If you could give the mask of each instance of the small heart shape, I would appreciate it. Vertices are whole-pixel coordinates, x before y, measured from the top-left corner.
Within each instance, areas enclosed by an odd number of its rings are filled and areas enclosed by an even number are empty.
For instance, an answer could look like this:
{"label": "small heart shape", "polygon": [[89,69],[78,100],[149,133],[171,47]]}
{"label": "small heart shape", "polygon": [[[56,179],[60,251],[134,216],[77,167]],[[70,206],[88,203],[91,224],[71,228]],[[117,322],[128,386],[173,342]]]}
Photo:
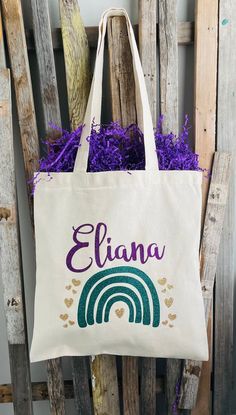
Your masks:
{"label": "small heart shape", "polygon": [[163,293],[167,293],[165,292],[168,290],[164,289],[160,291]]}
{"label": "small heart shape", "polygon": [[167,286],[169,290],[175,287],[172,286],[174,285],[169,284],[167,284]]}
{"label": "small heart shape", "polygon": [[161,285],[165,285],[167,280],[166,278],[160,278],[162,279],[158,279],[158,283]]}
{"label": "small heart shape", "polygon": [[175,315],[177,314],[168,314],[168,318],[173,321],[174,320],[175,320],[177,316]]}
{"label": "small heart shape", "polygon": [[64,301],[65,304],[68,308],[72,306],[71,305],[73,304],[73,298],[65,298]]}
{"label": "small heart shape", "polygon": [[81,283],[81,281],[74,278],[73,280],[72,278],[72,282],[74,286],[79,286]]}
{"label": "small heart shape", "polygon": [[75,324],[75,321],[69,320],[69,323],[71,326]]}
{"label": "small heart shape", "polygon": [[76,295],[77,291],[73,289],[72,292],[74,295],[75,293]]}
{"label": "small heart shape", "polygon": [[171,297],[170,298],[166,298],[165,301],[165,303],[168,308],[171,307],[172,303],[173,304],[174,299]]}
{"label": "small heart shape", "polygon": [[123,315],[125,310],[123,309],[125,308],[119,308],[121,309],[116,309],[115,312],[118,318],[121,318]]}
{"label": "small heart shape", "polygon": [[70,290],[72,286],[70,285],[69,285],[65,286],[66,291],[67,290]]}
{"label": "small heart shape", "polygon": [[68,324],[65,324],[64,323],[63,328],[67,328],[68,326]]}
{"label": "small heart shape", "polygon": [[163,326],[164,325],[167,325],[168,324],[168,320],[164,320],[166,321],[162,321]]}
{"label": "small heart shape", "polygon": [[170,325],[169,323],[169,327],[172,328],[175,326],[171,324]]}
{"label": "small heart shape", "polygon": [[64,313],[66,314],[60,314],[59,318],[60,316],[60,320],[61,319],[64,321],[68,319],[68,314]]}

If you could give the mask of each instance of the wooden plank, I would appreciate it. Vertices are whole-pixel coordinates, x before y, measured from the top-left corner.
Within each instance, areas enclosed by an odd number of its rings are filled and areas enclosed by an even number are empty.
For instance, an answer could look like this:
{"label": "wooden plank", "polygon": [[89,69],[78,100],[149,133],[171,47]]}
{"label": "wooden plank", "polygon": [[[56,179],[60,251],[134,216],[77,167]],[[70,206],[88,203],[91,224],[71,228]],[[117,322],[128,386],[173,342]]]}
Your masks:
{"label": "wooden plank", "polygon": [[[181,45],[189,45],[193,43],[194,39],[194,22],[187,21],[185,22],[178,22],[177,26],[178,44]],[[96,48],[98,39],[98,26],[90,26],[85,28],[86,34],[88,39],[89,47],[92,48]],[[52,37],[53,47],[55,50],[59,50],[63,48],[62,41],[62,36],[60,28],[52,28]],[[26,35],[27,47],[30,51],[35,49],[35,45],[33,31],[30,29],[26,29]],[[138,37],[138,25],[134,25],[133,27],[136,37]],[[158,23],[156,30],[157,36],[157,41],[159,36],[158,33]]]}
{"label": "wooden plank", "polygon": [[156,125],[157,99],[157,68],[156,70],[157,62],[157,45],[156,38],[157,34],[156,31],[157,9],[156,0],[139,0],[139,47],[140,57],[145,78],[151,112],[152,114],[153,125]]}
{"label": "wooden plank", "polygon": [[[2,3],[10,59],[15,88],[18,116],[23,152],[26,176],[27,184],[28,180],[32,178],[34,173],[37,169],[39,157],[39,153],[38,138],[35,111],[34,106],[30,73],[26,44],[21,4],[19,0],[3,0]],[[48,384],[51,410],[51,414],[55,414],[60,415],[64,414],[64,401],[62,391],[63,386],[62,379],[62,373],[59,359],[55,359],[47,362],[48,376]],[[33,224],[32,198],[30,186],[28,184],[28,194],[31,217]]]}
{"label": "wooden plank", "polygon": [[[206,323],[210,315],[214,284],[217,265],[217,260],[220,249],[220,244],[226,208],[229,183],[231,162],[231,154],[222,152],[215,152],[211,182],[210,186],[206,211],[203,235],[201,245],[201,283],[204,302]],[[202,362],[186,360],[184,366],[181,389],[181,393],[179,407],[183,409],[191,409],[195,406],[197,398],[198,387],[202,366]]]}
{"label": "wooden plank", "polygon": [[[32,393],[33,401],[43,401],[48,400],[48,392],[47,383],[45,382],[32,382]],[[2,384],[4,385],[0,385],[0,404],[3,403],[11,403],[12,401],[12,385],[10,384]],[[65,380],[64,382],[65,398],[68,399],[74,399],[74,393],[73,382],[70,380]],[[158,394],[163,393],[164,387],[164,381],[162,377],[158,377],[160,378],[157,378],[157,384],[156,393]]]}
{"label": "wooden plank", "polygon": [[[156,126],[157,112],[157,45],[156,21],[157,19],[157,4],[155,0],[139,0],[139,50],[148,94],[150,107],[152,115],[153,125]],[[156,414],[156,359],[152,358],[142,358],[140,362],[141,363],[140,384],[140,393],[141,413],[148,415]]]}
{"label": "wooden plank", "polygon": [[2,17],[1,6],[0,9],[0,68],[6,68],[5,50],[4,43],[4,37],[2,21]]}
{"label": "wooden plank", "polygon": [[79,126],[83,121],[87,103],[88,96],[90,88],[89,51],[88,41],[79,9],[78,0],[60,0],[60,8],[62,31],[63,44],[66,74],[67,89],[68,93],[69,114],[72,130]]}
{"label": "wooden plank", "polygon": [[119,121],[122,126],[127,126],[130,124],[135,123],[137,119],[135,103],[135,87],[134,76],[132,66],[132,58],[129,43],[125,18],[123,17],[113,17],[108,20],[108,41],[109,63],[109,70],[111,94],[112,114],[113,121]]}
{"label": "wooden plank", "polygon": [[159,0],[159,38],[160,60],[160,112],[164,115],[163,128],[163,132],[173,132],[174,134],[178,134],[178,52],[177,29],[177,4],[175,0]]}
{"label": "wooden plank", "polygon": [[[55,138],[59,135],[57,131],[56,135],[49,126],[49,122],[54,122],[56,125],[61,126],[59,99],[57,86],[56,73],[51,35],[51,31],[48,4],[47,0],[31,0],[31,5],[36,52],[39,74],[43,114],[44,136],[49,136]],[[61,359],[58,359],[47,360],[47,381],[49,394],[51,414],[65,414],[65,408],[64,383],[61,363]]]}
{"label": "wooden plank", "polygon": [[[38,136],[33,98],[31,81],[29,65],[26,44],[22,12],[20,0],[2,0],[2,9],[6,33],[11,66],[15,89],[18,115],[23,152],[25,166],[26,178],[27,181],[32,178],[35,171],[37,171],[39,156]],[[31,189],[28,183],[28,195],[32,215],[32,202]]]}
{"label": "wooden plank", "polygon": [[[79,6],[77,0],[60,0],[60,9],[62,32],[64,55],[66,71],[66,77],[68,101],[70,122],[73,131],[78,125],[83,123],[90,86],[90,70],[88,42],[83,23],[80,14]],[[92,414],[91,400],[89,388],[89,379],[87,362],[87,358],[77,357],[72,357],[72,372],[75,400],[75,407],[78,414],[84,414],[88,415]]]}
{"label": "wooden plank", "polygon": [[235,1],[229,0],[219,1],[219,49],[218,72],[217,133],[217,149],[220,151],[228,151],[233,152],[234,156],[232,168],[233,173],[230,186],[229,197],[224,226],[221,246],[216,277],[215,301],[216,305],[215,314],[215,338],[214,361],[214,398],[213,405],[214,415],[227,414],[231,412],[233,357],[232,359],[233,342],[233,306],[234,282],[236,269],[235,256],[235,248],[236,242],[235,238],[236,208],[235,150],[236,150],[235,136],[236,120],[235,116],[236,110],[235,96],[236,86],[236,78],[234,69],[236,64],[235,46],[236,32],[236,5]]}
{"label": "wooden plank", "polygon": [[[124,17],[115,16],[108,19],[108,41],[110,82],[112,105],[112,117],[114,121],[118,121],[124,126],[137,122],[135,102],[135,86],[132,60],[127,31],[126,22]],[[122,375],[123,397],[123,410],[126,415],[139,415],[139,387],[138,364],[138,358],[134,357],[122,357]]]}
{"label": "wooden plank", "polygon": [[[199,155],[200,165],[204,168],[211,169],[213,155],[215,150],[216,133],[215,129],[216,113],[216,94],[217,72],[217,42],[218,20],[218,0],[212,0],[206,3],[204,0],[197,0],[195,8],[195,82],[194,114],[195,150]],[[211,326],[212,312],[211,315],[208,330],[208,338],[210,357],[209,361],[203,363],[202,372],[199,387],[196,408],[192,411],[192,415],[206,415],[210,413],[212,358],[211,354],[212,348],[212,333]],[[204,218],[207,197],[209,186],[209,180],[203,178],[202,195],[203,200],[202,211],[202,218]]]}
{"label": "wooden plank", "polygon": [[15,414],[23,413],[32,414],[32,398],[29,361],[27,339],[27,332],[24,315],[24,302],[22,284],[22,270],[20,256],[20,250],[18,234],[17,212],[15,184],[14,152],[13,147],[12,115],[10,71],[7,69],[0,69],[0,146],[1,150],[0,155],[0,261],[0,274],[2,279],[4,308],[5,313],[11,376],[13,391],[13,405]]}
{"label": "wooden plank", "polygon": [[94,413],[96,415],[107,414],[118,415],[120,414],[119,401],[118,385],[117,378],[116,357],[109,355],[100,355],[91,357],[92,388],[93,397]]}
{"label": "wooden plank", "polygon": [[84,414],[88,415],[92,414],[92,409],[91,402],[89,385],[88,368],[88,363],[86,358],[81,357],[72,358],[72,374],[74,391],[75,399],[75,406],[78,414]]}
{"label": "wooden plank", "polygon": [[156,402],[156,382],[157,378],[156,373],[156,364],[157,360],[153,358],[142,358],[141,361],[140,387],[141,414],[152,415],[157,413]]}
{"label": "wooden plank", "polygon": [[49,127],[49,123],[52,122],[61,127],[61,121],[59,100],[55,65],[54,60],[53,47],[52,43],[50,22],[48,2],[47,0],[31,0],[31,6],[33,22],[34,36],[39,73],[40,89],[43,112],[43,116],[44,136],[49,134],[52,138],[53,131]]}
{"label": "wooden plank", "polygon": [[[164,133],[174,132],[173,133],[178,135],[178,52],[177,29],[177,6],[175,0],[159,0],[159,38],[160,60],[160,112],[164,115],[163,130]],[[180,378],[181,374],[181,361],[177,359],[168,359],[166,367],[166,390],[167,410],[168,414],[172,414],[172,408],[176,398],[176,385]]]}

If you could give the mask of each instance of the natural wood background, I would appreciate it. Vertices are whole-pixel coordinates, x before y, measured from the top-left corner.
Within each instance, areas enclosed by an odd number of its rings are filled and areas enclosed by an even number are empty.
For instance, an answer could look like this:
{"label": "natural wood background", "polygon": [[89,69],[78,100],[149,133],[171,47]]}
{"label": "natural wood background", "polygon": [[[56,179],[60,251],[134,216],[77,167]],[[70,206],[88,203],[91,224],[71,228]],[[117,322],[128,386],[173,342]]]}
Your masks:
{"label": "natural wood background", "polygon": [[[38,69],[42,76],[40,84],[41,94],[46,97],[42,104],[44,129],[47,134],[47,122],[53,115],[60,125],[60,111],[56,85],[56,73],[53,64],[52,48],[59,50],[64,46],[66,69],[69,110],[71,124],[74,128],[83,115],[73,113],[73,108],[79,109],[82,114],[90,79],[85,80],[83,84],[85,96],[80,102],[81,106],[77,105],[73,87],[70,81],[72,79],[71,74],[76,73],[76,61],[79,57],[70,52],[73,48],[73,42],[81,42],[82,48],[86,48],[85,34],[77,34],[76,29],[70,32],[70,17],[69,13],[64,20],[63,43],[61,30],[53,30],[52,43],[40,36],[33,41],[32,31],[26,31],[26,39],[31,58],[31,65],[35,69],[34,62],[32,62],[32,51],[36,48],[38,59]],[[177,84],[177,73],[170,75],[168,66],[171,60],[170,71],[172,66],[176,61],[176,55],[177,45],[190,45],[194,38],[194,25],[190,22],[180,23],[175,26],[173,22],[174,14],[174,0],[159,0],[159,11],[168,10],[170,22],[168,29],[168,18],[164,25],[161,19],[157,27],[152,26],[152,31],[160,32],[160,45],[164,50],[168,45],[169,58],[166,63],[163,58],[160,70],[160,76],[162,88],[161,101],[162,108],[169,108],[168,113],[173,113],[172,118],[166,120],[166,126],[174,125],[170,129],[178,131],[178,117],[176,110],[178,103]],[[204,10],[205,2],[198,0],[199,26],[203,25],[200,34],[208,21],[209,37],[204,35],[209,41],[208,45],[196,36],[199,32],[196,26],[195,31],[195,48],[211,49],[211,63],[207,69],[208,82],[211,86],[211,95],[209,96],[206,88],[200,89],[199,101],[196,100],[196,115],[195,119],[199,119],[197,136],[201,139],[206,136],[200,132],[203,127],[203,133],[210,134],[209,147],[206,152],[209,161],[214,148],[214,107],[215,103],[214,84],[216,80],[216,48],[216,41],[217,9],[215,0],[210,2],[212,13],[201,15],[201,3]],[[101,381],[96,383],[96,387],[93,391],[95,410],[96,414],[107,413],[118,414],[118,392],[114,358],[98,358],[91,360],[90,365],[92,376],[96,376]],[[9,47],[14,51],[11,41],[16,40],[19,48],[17,56],[21,58],[22,65],[25,70],[27,92],[25,96],[29,98],[32,114],[34,114],[31,85],[28,75],[28,66],[24,36],[22,36],[22,18],[18,0],[3,0]],[[127,414],[138,415],[139,409],[137,398],[138,394],[137,359],[131,358],[123,358],[123,390],[127,393],[123,394],[123,402]],[[224,346],[231,355],[232,337],[232,301],[228,302],[228,295],[232,290],[233,278],[226,285],[222,276],[226,272],[224,268],[225,261],[223,257],[222,262],[222,268],[217,291],[219,298],[223,289],[225,297],[222,319],[222,309],[218,315],[219,329],[216,333],[216,339],[220,338],[224,333],[229,335],[229,341]],[[148,411],[143,415],[152,414],[156,404],[153,399],[157,392],[163,391],[163,380],[158,378],[156,383],[147,378],[149,374],[155,371],[154,361],[150,359],[145,359],[141,362],[142,368],[140,381],[142,386],[141,395],[141,402]],[[80,391],[80,395],[76,395],[75,403],[77,411],[86,411],[86,415],[90,413],[91,408],[88,407],[88,384],[82,380],[87,378],[89,364],[82,359],[75,359],[72,367],[73,379],[75,390]],[[215,403],[215,412],[220,415],[230,410],[230,376],[225,376],[223,391],[220,383],[216,380],[217,399]],[[145,17],[150,20],[147,4],[155,2],[139,1],[140,12],[144,17],[138,31],[137,26],[135,30],[140,42],[141,58],[145,61],[145,54],[153,57],[153,50],[145,49]],[[37,34],[41,24],[51,26],[48,18],[47,1],[31,0],[33,6],[34,20],[34,27]],[[229,30],[232,40],[234,33],[230,25],[227,27],[230,20],[220,27],[220,38],[225,51],[221,57],[219,69],[224,73],[224,59],[231,65],[230,47],[226,48],[225,27]],[[169,414],[173,400],[173,386],[177,380],[172,369],[179,371],[179,362],[173,362],[169,361],[167,383],[172,391],[168,396]],[[58,396],[61,403],[57,408],[57,396],[53,394],[53,390],[58,385],[52,383],[49,389],[51,393],[52,414],[64,414],[63,391],[62,385]],[[234,101],[230,94],[232,86],[229,82],[229,77],[225,76],[219,98],[218,107],[222,109],[225,97],[232,100],[231,107],[234,110]],[[157,99],[152,81],[156,77],[155,68],[147,67],[149,95],[154,108]],[[219,117],[222,121],[221,127],[222,137],[227,138],[225,147],[223,139],[219,141],[222,149],[227,150],[231,149],[232,125],[227,131],[222,130],[224,111],[222,115],[219,109]],[[215,352],[218,373],[221,377],[224,366],[228,361],[228,354],[224,354],[221,348],[216,348]],[[26,141],[24,155],[27,168],[31,167],[29,162],[34,162],[38,147],[30,160],[27,151],[33,148],[38,139],[37,134],[31,136],[32,142]],[[47,396],[45,383],[33,383],[32,392],[34,399],[42,399]],[[220,0],[220,15],[221,21],[227,20],[226,16],[231,10],[232,0]],[[115,64],[120,59],[128,59],[128,48],[117,48],[111,59]],[[97,39],[97,28],[90,28],[86,30],[90,45],[94,49]],[[11,394],[11,388],[7,385],[0,388],[0,402],[9,401]],[[7,16],[11,8],[20,24],[21,30],[17,32]],[[120,20],[114,19],[113,32],[110,32],[109,42],[112,42],[112,33],[123,31]],[[64,382],[65,398],[73,397],[72,382]],[[205,403],[207,394],[203,394],[203,407],[200,402],[201,413],[193,411],[194,415],[205,415],[209,412]],[[59,373],[60,367],[59,362],[52,363],[49,367],[49,385],[50,383],[50,371]],[[63,2],[73,8],[76,4],[76,0],[61,0],[61,11],[63,15]],[[121,111],[115,103],[119,97],[114,95],[113,104],[113,115],[116,110],[121,115]],[[24,120],[24,105],[20,108],[20,101],[18,97],[18,108],[19,116]],[[162,26],[166,31],[166,36],[173,40],[165,46],[165,37],[162,37]],[[232,221],[232,198],[227,220],[228,227]],[[54,88],[48,96],[47,91],[47,84],[49,78]],[[196,84],[202,85],[201,80],[207,74],[199,72],[199,81],[195,78]],[[132,119],[129,114],[135,119],[135,111],[131,107],[130,114],[128,110],[127,122]],[[25,141],[27,137],[24,132],[25,124],[21,124],[21,134]],[[17,62],[13,74],[16,83],[18,79]],[[204,153],[205,142],[199,144],[200,152]],[[77,24],[78,32],[82,26],[78,15]],[[232,249],[232,239],[227,239],[228,247]],[[30,122],[30,126],[34,129],[34,115]],[[204,107],[206,119],[202,121],[202,113]],[[17,82],[16,89],[21,94],[21,88]],[[222,396],[227,400],[228,404],[222,404]],[[49,72],[43,72],[49,62]],[[203,55],[203,62],[208,60],[208,56]],[[86,69],[88,64],[88,56],[84,64]],[[115,74],[111,69],[111,82]],[[223,325],[223,318],[226,319],[227,325]],[[113,93],[117,87],[113,83]],[[0,44],[0,57],[2,54],[2,49]],[[168,92],[169,78],[171,86]],[[130,381],[133,387],[128,389]],[[124,85],[129,80],[124,78]],[[232,18],[236,15],[234,8]],[[23,354],[19,353],[18,361]],[[200,65],[201,59],[197,58]],[[132,92],[131,86],[128,93]],[[98,374],[104,374],[99,378]],[[210,108],[208,116],[207,109]],[[104,400],[100,401],[102,395]],[[155,120],[155,113],[152,118]],[[9,5],[8,10],[5,5]],[[15,40],[16,32],[18,36]],[[83,72],[83,62],[81,67]],[[82,400],[77,398],[82,396]],[[14,61],[12,63],[14,70]],[[208,98],[211,102],[209,105]]]}

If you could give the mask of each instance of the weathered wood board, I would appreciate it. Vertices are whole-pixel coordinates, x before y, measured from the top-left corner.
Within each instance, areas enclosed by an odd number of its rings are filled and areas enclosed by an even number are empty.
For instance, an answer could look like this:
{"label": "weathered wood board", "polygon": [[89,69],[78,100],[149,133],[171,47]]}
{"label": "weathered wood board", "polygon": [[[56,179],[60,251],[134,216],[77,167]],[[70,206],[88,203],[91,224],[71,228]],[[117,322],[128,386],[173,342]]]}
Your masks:
{"label": "weathered wood board", "polygon": [[159,36],[160,70],[160,111],[163,116],[164,114],[163,128],[163,132],[173,132],[174,134],[178,134],[178,50],[177,27],[177,2],[174,0],[159,0],[158,4],[159,6]]}
{"label": "weathered wood board", "polygon": [[156,29],[157,11],[157,4],[155,0],[139,0],[139,51],[147,89],[149,100],[150,107],[152,115],[153,125],[156,126],[157,110],[157,41],[156,43],[157,35]]}
{"label": "weathered wood board", "polygon": [[236,64],[235,44],[236,34],[236,2],[232,0],[220,0],[219,5],[219,43],[218,76],[217,115],[217,147],[218,151],[228,151],[233,153],[232,173],[229,195],[229,199],[225,219],[221,244],[216,277],[215,300],[215,337],[214,360],[214,396],[213,407],[214,415],[218,415],[232,413],[231,408],[233,360],[232,356],[233,342],[233,301],[234,283],[236,270],[235,253],[236,240],[235,235],[236,211],[236,180],[235,175],[236,163],[235,159],[236,143],[235,139],[236,123],[236,102],[235,98],[236,84],[235,68]]}
{"label": "weathered wood board", "polygon": [[[164,117],[162,129],[164,133],[168,133],[172,132],[178,136],[178,51],[177,28],[177,6],[175,0],[159,0],[159,39],[160,61],[160,112]],[[172,407],[176,398],[176,385],[180,378],[181,372],[181,361],[177,359],[168,359],[166,366],[166,392],[167,408],[168,414],[172,414]]]}
{"label": "weathered wood board", "polygon": [[[2,0],[2,9],[6,33],[12,73],[14,82],[17,105],[18,118],[20,129],[25,166],[26,178],[27,181],[32,178],[35,171],[37,171],[39,155],[38,137],[35,112],[32,90],[32,88],[29,65],[27,52],[22,11],[20,0]],[[32,210],[32,199],[30,186],[28,184],[28,192],[30,205]]]}
{"label": "weathered wood board", "polygon": [[34,36],[39,73],[40,91],[43,110],[44,135],[49,134],[52,138],[53,131],[49,127],[49,123],[53,122],[60,127],[61,123],[60,109],[55,66],[52,41],[48,2],[47,0],[31,0],[31,5],[33,22]]}
{"label": "weathered wood board", "polygon": [[[7,37],[8,46],[11,65],[15,89],[18,115],[23,152],[27,184],[37,169],[39,157],[39,152],[38,137],[33,97],[28,57],[25,36],[21,4],[19,0],[5,0],[2,2],[3,8],[3,13]],[[63,387],[63,377],[59,359],[55,359],[47,362],[48,380],[48,387],[50,399],[51,414],[63,415],[65,410],[64,406]],[[32,199],[31,188],[28,184],[28,194],[32,224],[33,222]]]}
{"label": "weathered wood board", "polygon": [[[108,42],[110,83],[112,104],[112,117],[114,121],[119,121],[122,126],[128,126],[129,124],[137,122],[137,117],[135,103],[135,88],[134,77],[131,53],[129,43],[125,18],[117,16],[109,18],[108,23]],[[123,403],[123,410],[126,415],[139,415],[139,385],[138,362],[138,358],[134,357],[122,357],[122,381]]]}
{"label": "weathered wood board", "polygon": [[13,394],[14,414],[26,413],[30,415],[33,414],[29,359],[24,310],[24,299],[22,285],[22,273],[20,244],[18,234],[17,212],[15,182],[14,152],[13,147],[12,114],[11,95],[10,70],[0,68],[0,146],[1,150],[0,155],[0,247],[0,274],[3,286],[3,296],[9,352],[9,357]]}
{"label": "weathered wood board", "polygon": [[[77,0],[60,0],[60,11],[62,32],[64,56],[65,61],[67,90],[69,113],[71,129],[75,129],[79,125],[83,123],[84,116],[86,108],[90,85],[90,64],[88,42],[80,12],[79,5]],[[86,358],[80,357],[72,357],[72,375],[73,379],[75,407],[78,414],[84,414],[88,415],[92,414],[92,408],[89,387],[89,380],[88,367]]]}
{"label": "weathered wood board", "polygon": [[[215,152],[214,161],[210,187],[209,192],[205,218],[203,235],[201,245],[201,283],[204,302],[206,323],[210,315],[214,284],[221,238],[226,208],[230,176],[231,156],[229,153],[219,152]],[[199,382],[202,368],[202,362],[187,360],[184,365],[179,406],[181,409],[192,409],[196,405]]]}
{"label": "weathered wood board", "polygon": [[[195,65],[194,69],[195,73],[194,90],[195,88],[194,110],[195,151],[199,154],[199,158],[201,167],[211,170],[212,160],[216,145],[216,132],[215,128],[216,116],[216,96],[217,90],[216,86],[217,80],[217,42],[218,20],[218,0],[212,0],[207,3],[203,0],[197,0],[195,8]],[[212,313],[211,313],[208,330],[208,337],[210,356],[209,361],[203,363],[202,369],[202,373],[199,386],[196,408],[192,411],[192,415],[209,415],[211,400],[212,347]],[[203,203],[202,206],[202,221],[204,217],[209,186],[209,179],[203,179],[202,192]]]}
{"label": "weathered wood board", "polygon": [[66,77],[68,96],[69,114],[72,130],[76,128],[83,123],[84,115],[86,109],[88,96],[90,88],[90,71],[89,50],[88,41],[78,5],[78,0],[60,0],[60,10],[62,30],[63,45],[66,73]]}
{"label": "weathered wood board", "polygon": [[[157,35],[156,31],[157,11],[157,4],[155,0],[139,0],[139,51],[147,89],[152,117],[153,122],[153,126],[156,126],[157,112]],[[156,359],[152,358],[142,358],[140,361],[141,370],[140,377],[140,395],[141,413],[148,415],[156,414]]]}

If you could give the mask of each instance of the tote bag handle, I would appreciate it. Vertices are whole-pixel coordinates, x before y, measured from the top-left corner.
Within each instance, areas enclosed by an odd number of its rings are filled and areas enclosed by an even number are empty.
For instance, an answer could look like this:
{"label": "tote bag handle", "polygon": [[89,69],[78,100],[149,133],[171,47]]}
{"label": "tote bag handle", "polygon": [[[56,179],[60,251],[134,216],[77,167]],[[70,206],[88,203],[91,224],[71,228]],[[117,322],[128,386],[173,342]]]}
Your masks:
{"label": "tote bag handle", "polygon": [[87,168],[89,152],[89,143],[87,139],[90,135],[92,122],[96,124],[100,124],[101,114],[102,88],[104,49],[105,37],[108,17],[113,16],[125,16],[133,63],[135,84],[135,89],[138,123],[144,135],[145,163],[145,171],[157,171],[158,165],[155,143],[152,121],[152,119],[144,77],[138,51],[132,26],[128,15],[125,9],[111,8],[104,12],[100,21],[98,42],[95,65],[93,78],[84,120],[84,126],[81,137],[81,145],[77,152],[74,169],[74,172],[86,172]]}

